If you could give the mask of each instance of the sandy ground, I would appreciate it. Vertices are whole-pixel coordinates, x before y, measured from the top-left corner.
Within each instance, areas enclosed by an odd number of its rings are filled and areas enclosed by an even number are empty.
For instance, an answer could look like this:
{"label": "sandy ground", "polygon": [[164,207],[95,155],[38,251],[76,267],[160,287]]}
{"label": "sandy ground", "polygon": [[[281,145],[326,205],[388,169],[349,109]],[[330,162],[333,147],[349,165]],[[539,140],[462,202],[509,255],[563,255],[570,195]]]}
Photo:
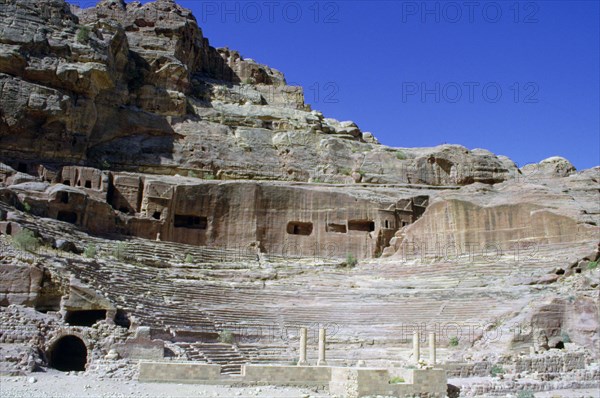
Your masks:
{"label": "sandy ground", "polygon": [[[331,398],[326,392],[316,392],[310,389],[265,386],[257,387],[243,387],[211,386],[191,384],[147,383],[140,383],[136,381],[123,381],[107,379],[99,379],[95,376],[85,375],[69,375],[56,371],[51,370],[45,373],[36,373],[30,376],[8,377],[0,377],[0,398],[37,398],[41,397],[64,398],[82,398],[86,397],[109,398],[127,398],[131,397],[166,398],[209,397],[232,398]],[[534,393],[536,398],[600,398],[600,389],[581,389],[579,390],[560,390]],[[505,396],[515,398],[515,394]]]}
{"label": "sandy ground", "polygon": [[575,398],[600,398],[600,390],[596,389],[581,389],[577,390],[558,390],[543,392],[539,392],[535,394],[535,398],[552,398],[556,397]]}
{"label": "sandy ground", "polygon": [[[328,394],[308,389],[275,387],[247,387],[243,388],[222,386],[209,386],[192,384],[140,383],[136,381],[121,381],[105,379],[101,380],[95,377],[87,375],[69,375],[56,371],[50,371],[46,373],[36,373],[29,376],[9,377],[0,377],[0,398],[27,398],[50,397],[71,398],[94,397],[102,398],[157,397],[209,397],[232,398],[256,397],[273,398],[328,398]],[[31,383],[29,379],[33,377],[36,381]]]}

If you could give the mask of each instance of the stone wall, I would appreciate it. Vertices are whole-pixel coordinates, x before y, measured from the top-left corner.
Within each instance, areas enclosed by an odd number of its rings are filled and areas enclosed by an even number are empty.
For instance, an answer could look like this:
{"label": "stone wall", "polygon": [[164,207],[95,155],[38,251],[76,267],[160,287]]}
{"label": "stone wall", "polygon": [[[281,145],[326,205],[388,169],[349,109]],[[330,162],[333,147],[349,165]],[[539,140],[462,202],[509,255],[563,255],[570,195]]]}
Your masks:
{"label": "stone wall", "polygon": [[407,381],[395,384],[390,383],[390,372],[386,369],[364,368],[352,368],[317,366],[242,365],[242,376],[233,380],[221,375],[219,365],[195,363],[153,362],[140,362],[139,381],[152,382],[160,381],[167,382],[186,382],[202,384],[246,384],[253,385],[262,384],[269,385],[294,386],[328,387],[331,394],[342,396],[346,398],[355,398],[378,395],[401,397],[418,395],[422,397],[441,398],[446,395],[447,383],[445,371],[441,369],[420,369],[406,370]]}
{"label": "stone wall", "polygon": [[515,363],[515,372],[519,373],[523,372],[534,373],[532,372],[547,373],[552,373],[571,372],[571,371],[585,368],[586,361],[584,352],[558,352],[545,352],[545,353],[533,355],[526,357],[517,359]]}
{"label": "stone wall", "polygon": [[414,393],[421,395],[425,394],[431,397],[445,397],[447,390],[447,379],[445,371],[441,369],[416,369],[412,371],[412,384]]}
{"label": "stone wall", "polygon": [[134,213],[140,210],[142,195],[141,179],[139,175],[122,173],[112,175],[112,189],[108,200],[114,208],[124,213]]}
{"label": "stone wall", "polygon": [[469,377],[486,377],[490,375],[491,369],[493,364],[487,361],[481,361],[483,362],[461,363],[445,363],[442,367],[446,370],[448,377],[466,378]]}
{"label": "stone wall", "polygon": [[348,398],[354,398],[378,395],[400,397],[417,395],[423,397],[445,397],[447,388],[447,383],[445,371],[440,369],[416,369],[408,371],[406,382],[394,384],[390,383],[391,378],[388,370],[382,369],[358,368],[332,368],[332,376],[329,390],[331,394],[339,395]]}
{"label": "stone wall", "polygon": [[150,360],[159,360],[164,358],[165,345],[163,340],[152,339],[150,327],[137,327],[135,336],[129,338],[123,342],[114,346],[115,351],[123,358]]}
{"label": "stone wall", "polygon": [[287,385],[310,386],[328,386],[331,376],[332,368],[326,367],[304,366],[289,366],[253,365],[242,365],[242,376],[245,383],[272,385]]}
{"label": "stone wall", "polygon": [[512,378],[506,378],[502,380],[489,380],[463,385],[461,387],[461,396],[469,397],[480,396],[497,396],[514,395],[515,392],[525,392],[525,394],[535,392],[561,390],[594,389],[598,389],[598,380],[600,376],[600,370],[597,368],[586,370],[578,370],[566,375],[564,374],[553,374],[551,379],[545,380],[532,380],[530,379],[520,380]]}
{"label": "stone wall", "polygon": [[139,369],[139,381],[146,382],[175,382],[184,383],[182,382],[192,383],[200,381],[205,381],[218,380],[220,377],[220,366],[216,365],[200,363],[175,363],[153,362],[140,362]]}

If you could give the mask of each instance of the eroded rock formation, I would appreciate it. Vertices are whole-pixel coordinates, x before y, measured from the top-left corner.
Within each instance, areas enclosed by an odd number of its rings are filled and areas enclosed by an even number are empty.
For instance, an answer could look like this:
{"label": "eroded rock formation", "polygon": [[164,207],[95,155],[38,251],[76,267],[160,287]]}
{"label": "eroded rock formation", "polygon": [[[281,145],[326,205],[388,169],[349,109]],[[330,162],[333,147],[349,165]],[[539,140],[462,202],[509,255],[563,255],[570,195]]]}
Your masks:
{"label": "eroded rock formation", "polygon": [[[281,72],[243,57],[235,50],[212,48],[191,13],[170,0],[145,3],[104,0],[94,7],[81,9],[59,0],[3,0],[0,5],[0,291],[1,342],[12,350],[0,369],[4,373],[28,372],[42,366],[60,367],[64,347],[78,351],[77,364],[90,372],[113,367],[128,378],[137,359],[171,357],[222,364],[227,373],[239,373],[242,362],[288,362],[296,358],[295,343],[298,329],[328,327],[329,363],[351,365],[359,360],[385,366],[410,362],[410,337],[415,329],[439,333],[440,356],[449,375],[488,376],[496,366],[505,366],[519,380],[524,372],[539,372],[538,381],[557,380],[571,386],[593,386],[598,337],[597,296],[599,221],[598,199],[599,167],[578,172],[567,160],[556,156],[520,169],[508,158],[483,150],[447,144],[432,148],[390,148],[352,122],[330,119],[306,105],[301,87],[288,86]],[[497,391],[513,391],[526,385],[541,390],[540,384],[498,384]],[[487,393],[490,386],[474,386],[471,391]]]}
{"label": "eroded rock formation", "polygon": [[327,118],[305,105],[301,87],[288,87],[281,72],[245,59],[233,50],[211,48],[190,12],[171,1],[158,1],[145,4],[103,0],[96,7],[82,10],[58,0],[39,3],[32,1],[6,1],[0,11],[3,21],[0,31],[2,58],[0,64],[1,122],[0,155],[21,171],[34,171],[41,163],[49,168],[77,163],[115,170],[128,170],[164,174],[211,174],[221,179],[264,179],[304,181],[390,183],[398,182],[439,185],[468,184],[475,181],[496,182],[505,180],[510,171],[502,160],[488,152],[473,152],[458,146],[418,149],[395,149],[378,145],[369,132],[366,141],[356,124]]}

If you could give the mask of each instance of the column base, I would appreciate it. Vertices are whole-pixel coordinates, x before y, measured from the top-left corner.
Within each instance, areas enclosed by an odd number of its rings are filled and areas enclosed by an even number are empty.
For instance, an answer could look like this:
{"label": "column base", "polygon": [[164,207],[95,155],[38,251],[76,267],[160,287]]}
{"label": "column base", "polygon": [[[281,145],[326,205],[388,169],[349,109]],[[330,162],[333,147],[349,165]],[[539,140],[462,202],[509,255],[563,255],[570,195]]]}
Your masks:
{"label": "column base", "polygon": [[327,362],[324,360],[318,360],[317,362],[317,366],[327,366]]}
{"label": "column base", "polygon": [[298,361],[297,364],[297,366],[304,366],[308,365],[308,362],[306,361]]}

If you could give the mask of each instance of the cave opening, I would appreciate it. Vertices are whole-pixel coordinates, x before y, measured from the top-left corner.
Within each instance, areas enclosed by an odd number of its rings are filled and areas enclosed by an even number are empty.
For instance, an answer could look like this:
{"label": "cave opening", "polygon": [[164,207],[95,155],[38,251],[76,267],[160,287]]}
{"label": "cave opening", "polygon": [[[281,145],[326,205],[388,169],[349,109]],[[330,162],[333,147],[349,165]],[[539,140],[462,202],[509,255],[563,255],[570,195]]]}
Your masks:
{"label": "cave opening", "polygon": [[69,202],[69,196],[68,192],[60,192],[60,202],[66,204],[70,203]]}
{"label": "cave opening", "polygon": [[114,320],[114,323],[118,326],[125,327],[123,328],[128,328],[131,326],[131,322],[126,312],[122,309],[117,309]]}
{"label": "cave opening", "polygon": [[358,231],[373,232],[375,229],[375,225],[374,221],[368,220],[349,220],[348,223],[348,229],[351,230]]}
{"label": "cave opening", "polygon": [[190,215],[182,215],[176,214],[174,217],[174,227],[177,228],[200,229],[206,229],[208,222],[207,217]]}
{"label": "cave opening", "polygon": [[49,366],[60,371],[85,371],[85,367],[87,362],[87,349],[83,341],[79,337],[72,335],[68,335],[61,338],[55,342],[48,352]]}
{"label": "cave opening", "polygon": [[328,223],[326,226],[326,232],[342,233],[346,233],[347,232],[347,228],[345,224]]}
{"label": "cave opening", "polygon": [[297,235],[304,235],[306,236],[311,235],[313,228],[313,223],[309,222],[288,222],[286,230],[288,234]]}
{"label": "cave opening", "polygon": [[47,297],[40,297],[40,298],[34,307],[36,311],[43,313],[47,313],[51,311],[54,312],[60,312],[60,304],[61,296],[49,296]]}
{"label": "cave opening", "polygon": [[554,348],[559,349],[564,349],[565,347],[564,348],[564,343],[562,341],[559,341],[555,344]]}
{"label": "cave opening", "polygon": [[106,318],[106,310],[80,310],[76,311],[67,311],[65,318],[66,323],[72,326],[85,326],[90,327],[97,322]]}
{"label": "cave opening", "polygon": [[77,222],[77,213],[69,211],[59,211],[57,217],[58,220],[74,224]]}

